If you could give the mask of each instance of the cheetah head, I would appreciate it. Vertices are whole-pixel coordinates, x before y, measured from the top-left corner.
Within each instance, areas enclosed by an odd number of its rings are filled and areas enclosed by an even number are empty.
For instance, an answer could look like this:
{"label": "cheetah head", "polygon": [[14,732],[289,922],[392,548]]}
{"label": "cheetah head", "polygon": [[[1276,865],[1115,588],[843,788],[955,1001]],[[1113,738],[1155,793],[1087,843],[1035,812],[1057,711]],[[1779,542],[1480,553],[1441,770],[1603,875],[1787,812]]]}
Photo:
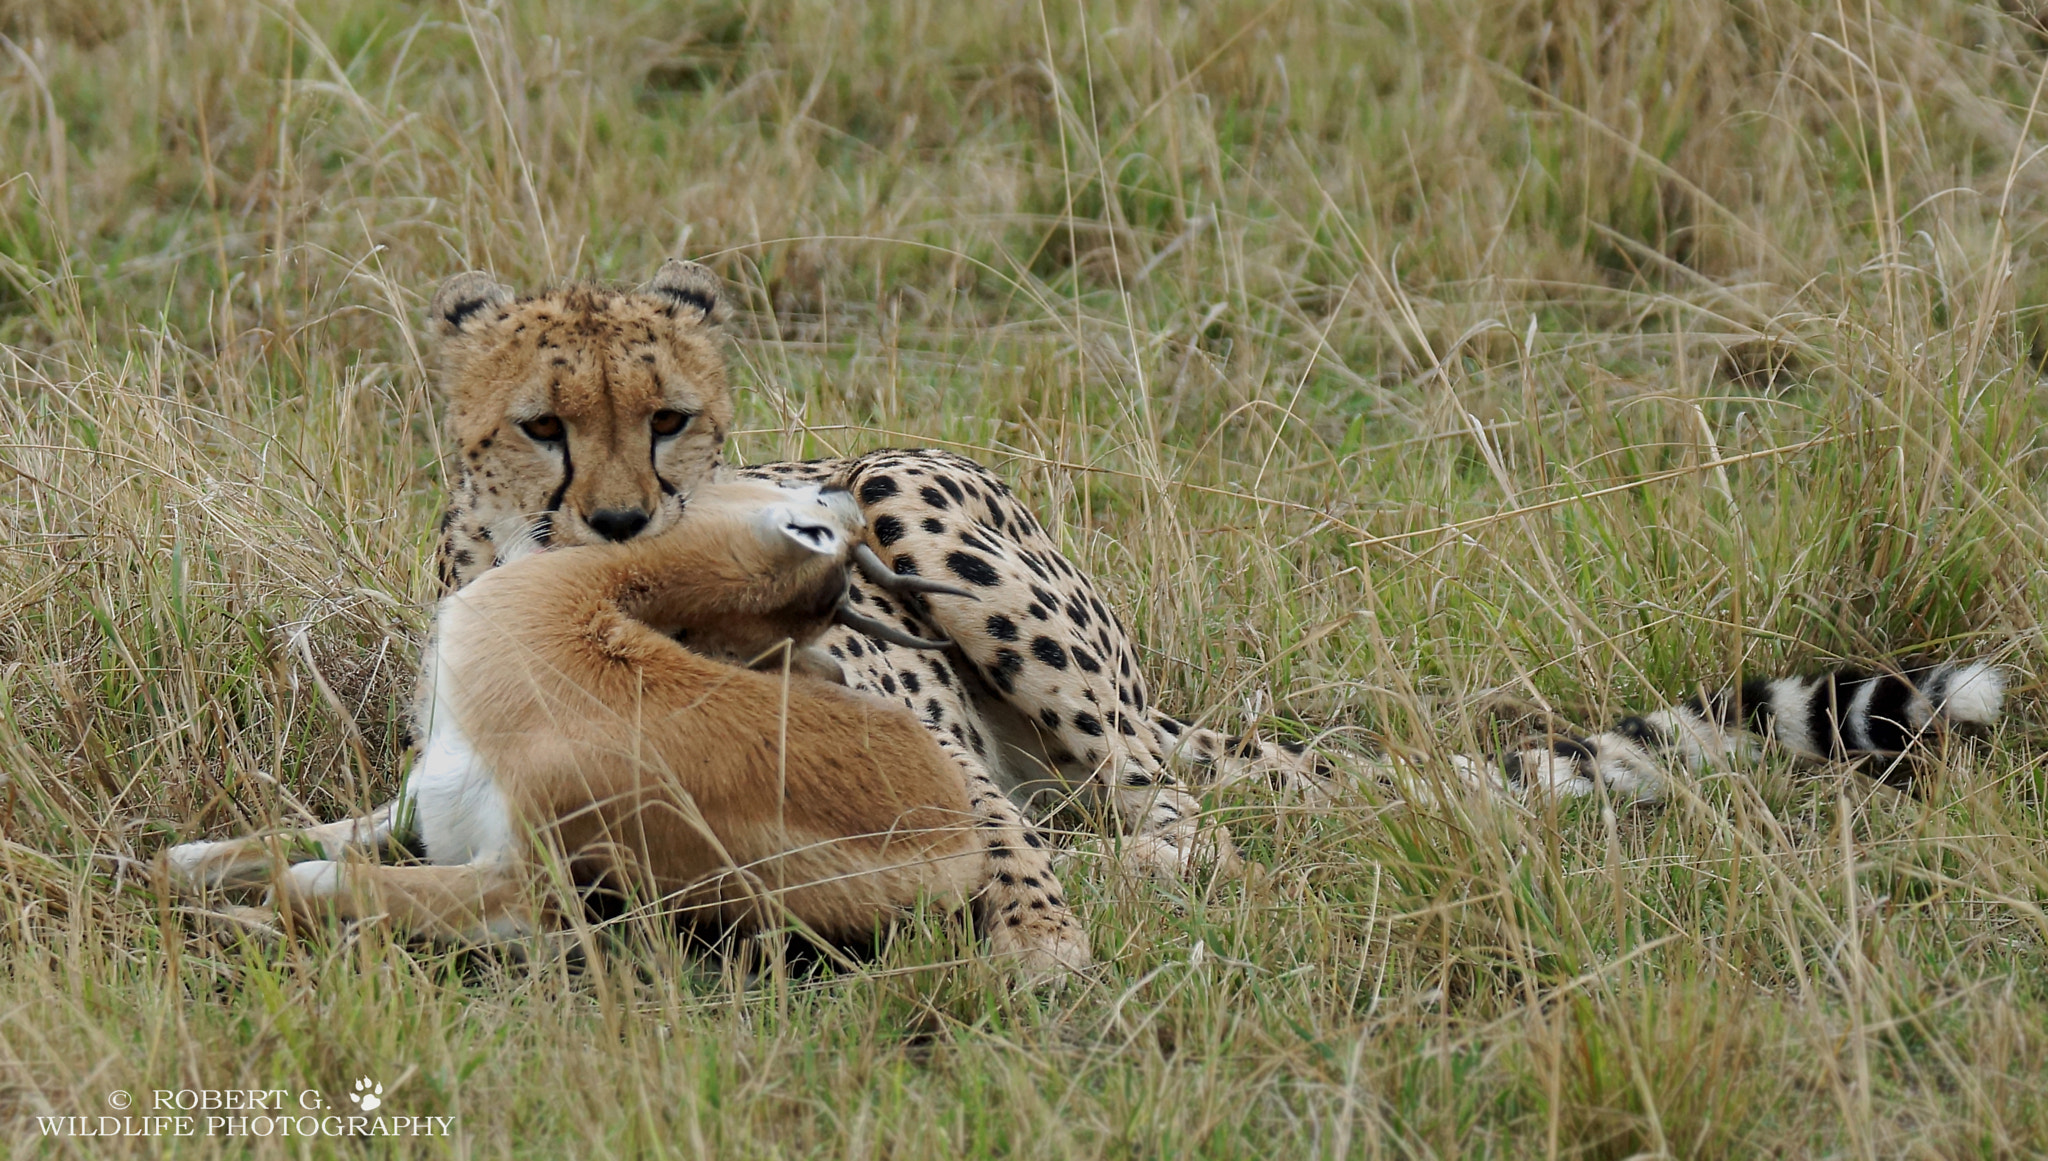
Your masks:
{"label": "cheetah head", "polygon": [[441,338],[441,384],[449,403],[458,460],[455,498],[444,524],[442,573],[450,583],[463,583],[499,561],[509,545],[582,545],[656,534],[673,524],[693,490],[713,476],[734,412],[719,339],[726,312],[717,275],[695,263],[670,259],[646,285],[628,293],[582,284],[523,298],[481,272],[456,275],[441,286],[429,307],[430,322]]}

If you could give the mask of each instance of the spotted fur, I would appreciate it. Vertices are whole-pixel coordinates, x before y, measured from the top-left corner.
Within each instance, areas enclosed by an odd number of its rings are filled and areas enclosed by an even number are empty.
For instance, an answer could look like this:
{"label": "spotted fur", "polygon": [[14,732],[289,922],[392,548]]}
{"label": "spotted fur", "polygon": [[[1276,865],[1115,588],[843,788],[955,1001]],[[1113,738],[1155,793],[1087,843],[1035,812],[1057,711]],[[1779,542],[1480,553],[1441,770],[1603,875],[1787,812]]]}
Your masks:
{"label": "spotted fur", "polygon": [[[442,288],[429,312],[444,337],[441,384],[450,401],[457,469],[439,563],[456,585],[499,563],[508,545],[524,540],[570,544],[651,534],[672,523],[697,486],[731,476],[848,488],[866,516],[868,543],[890,569],[947,582],[973,594],[894,598],[857,582],[850,597],[857,609],[916,635],[951,639],[945,653],[910,650],[837,627],[819,641],[854,687],[901,701],[937,736],[966,756],[975,807],[991,830],[1022,835],[1013,870],[982,885],[985,899],[1029,934],[1042,915],[1069,922],[1042,843],[1014,805],[1039,787],[1092,790],[1119,823],[1122,858],[1133,865],[1174,875],[1204,864],[1232,870],[1238,862],[1227,830],[1199,812],[1195,790],[1247,781],[1326,800],[1350,776],[1386,778],[1399,764],[1385,759],[1346,772],[1302,746],[1197,729],[1160,710],[1121,619],[991,470],[958,455],[927,449],[891,449],[849,458],[728,468],[719,454],[734,412],[717,343],[724,312],[717,279],[702,267],[674,260],[634,293],[579,285],[523,298],[482,275],[460,275]],[[1772,707],[1807,699],[1804,713],[1672,707],[1588,737],[1551,739],[1488,759],[1461,756],[1452,763],[1472,783],[1583,794],[1598,786],[1636,798],[1660,797],[1671,760],[1715,761],[1775,738],[1800,753],[1873,752],[1946,721],[1978,720],[1955,709],[1958,690],[1996,710],[1996,671],[1950,669],[1867,688],[1846,672],[1827,680],[1844,728],[1801,734],[1788,723],[1810,721],[1820,685],[1770,685]],[[661,437],[651,426],[663,411],[691,416],[679,436]],[[561,421],[561,439],[537,438],[531,425],[548,416]],[[1760,706],[1755,692],[1722,705]]]}
{"label": "spotted fur", "polygon": [[1509,788],[1576,797],[1604,791],[1623,800],[1656,801],[1666,797],[1671,769],[1711,770],[1756,757],[1767,741],[1793,756],[1810,760],[1876,760],[1872,771],[1891,785],[1909,786],[1917,765],[1909,759],[1923,739],[1957,726],[1987,727],[1996,723],[2003,709],[2005,677],[1994,665],[1970,661],[1881,674],[1846,668],[1808,677],[1752,678],[1736,688],[1623,720],[1606,731],[1582,737],[1563,736],[1509,749],[1493,768],[1471,767],[1471,776]]}

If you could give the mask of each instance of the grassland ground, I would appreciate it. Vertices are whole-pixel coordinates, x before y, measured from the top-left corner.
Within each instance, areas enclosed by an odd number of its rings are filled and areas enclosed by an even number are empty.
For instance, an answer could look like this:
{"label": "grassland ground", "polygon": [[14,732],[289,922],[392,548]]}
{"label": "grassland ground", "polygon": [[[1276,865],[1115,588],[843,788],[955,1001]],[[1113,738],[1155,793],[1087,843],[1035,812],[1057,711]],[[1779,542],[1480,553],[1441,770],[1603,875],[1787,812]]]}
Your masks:
{"label": "grassland ground", "polygon": [[[54,1139],[36,1116],[104,1114],[116,1089],[317,1089],[332,1105],[372,1076],[390,1113],[455,1117],[456,1136],[391,1143],[399,1156],[2031,1156],[2048,1150],[2048,872],[2041,737],[2029,711],[2048,652],[2048,445],[2044,441],[2048,30],[2028,3],[1645,0],[960,4],[926,0],[621,4],[368,0],[0,0],[0,1076],[0,1128],[19,1155],[331,1155],[358,1149],[330,1138]],[[1015,992],[946,924],[915,925],[860,972],[739,972],[656,937],[601,942],[585,963],[518,968],[395,945],[374,927],[301,946],[244,942],[182,917],[152,860],[170,842],[345,811],[388,796],[426,607],[443,446],[419,309],[441,276],[482,266],[515,283],[641,278],[674,253],[709,261],[730,280],[748,461],[930,443],[995,464],[1125,613],[1169,707],[1230,729],[1441,754],[1485,745],[1484,700],[1505,693],[1591,727],[1745,672],[1963,655],[1997,658],[2017,677],[2013,722],[1936,757],[1914,799],[1849,770],[1756,766],[1693,779],[1661,810],[1464,801],[1397,810],[1364,791],[1315,811],[1251,791],[1216,796],[1259,870],[1241,881],[1133,882],[1080,859],[1065,874],[1103,963],[1064,991]]]}

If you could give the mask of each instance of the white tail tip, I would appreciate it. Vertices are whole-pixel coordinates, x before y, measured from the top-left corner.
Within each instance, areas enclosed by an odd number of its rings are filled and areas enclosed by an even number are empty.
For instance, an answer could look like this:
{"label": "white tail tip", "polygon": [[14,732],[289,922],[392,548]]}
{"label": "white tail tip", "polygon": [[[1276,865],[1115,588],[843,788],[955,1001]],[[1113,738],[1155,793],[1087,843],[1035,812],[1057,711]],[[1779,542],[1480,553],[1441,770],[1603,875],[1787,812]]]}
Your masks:
{"label": "white tail tip", "polygon": [[1938,705],[1939,712],[1949,720],[1960,723],[1989,726],[1996,723],[2002,711],[2006,682],[2004,674],[1994,665],[1982,661],[1950,667]]}

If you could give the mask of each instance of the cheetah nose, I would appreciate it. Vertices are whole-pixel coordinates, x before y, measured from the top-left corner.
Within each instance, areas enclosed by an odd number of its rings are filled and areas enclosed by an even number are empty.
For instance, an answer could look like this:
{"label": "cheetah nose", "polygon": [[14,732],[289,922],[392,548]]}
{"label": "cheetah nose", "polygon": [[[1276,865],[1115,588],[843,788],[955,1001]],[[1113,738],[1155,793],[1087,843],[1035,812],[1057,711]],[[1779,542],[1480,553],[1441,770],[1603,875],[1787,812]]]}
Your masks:
{"label": "cheetah nose", "polygon": [[588,516],[585,522],[598,534],[611,541],[624,541],[638,534],[649,522],[649,514],[639,509],[602,509]]}

